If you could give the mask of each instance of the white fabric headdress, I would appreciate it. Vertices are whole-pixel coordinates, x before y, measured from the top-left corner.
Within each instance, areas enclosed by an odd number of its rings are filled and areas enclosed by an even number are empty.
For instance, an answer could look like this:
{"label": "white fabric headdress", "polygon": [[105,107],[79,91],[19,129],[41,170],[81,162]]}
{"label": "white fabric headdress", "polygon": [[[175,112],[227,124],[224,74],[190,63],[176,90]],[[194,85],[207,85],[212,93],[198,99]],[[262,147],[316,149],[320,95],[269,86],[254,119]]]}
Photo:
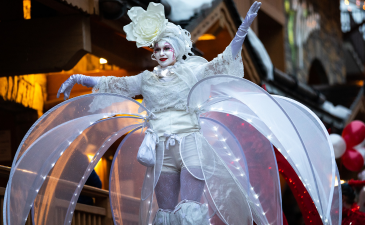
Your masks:
{"label": "white fabric headdress", "polygon": [[164,8],[163,4],[150,2],[146,12],[142,7],[133,7],[128,11],[128,15],[132,21],[130,24],[126,25],[123,29],[127,35],[126,39],[130,41],[136,41],[137,47],[153,47],[155,43],[161,40],[165,40],[171,44],[177,54],[177,59],[181,59],[184,55],[188,56],[189,52],[191,54],[192,43],[190,34],[187,30],[183,29],[179,26],[169,22],[165,17]]}

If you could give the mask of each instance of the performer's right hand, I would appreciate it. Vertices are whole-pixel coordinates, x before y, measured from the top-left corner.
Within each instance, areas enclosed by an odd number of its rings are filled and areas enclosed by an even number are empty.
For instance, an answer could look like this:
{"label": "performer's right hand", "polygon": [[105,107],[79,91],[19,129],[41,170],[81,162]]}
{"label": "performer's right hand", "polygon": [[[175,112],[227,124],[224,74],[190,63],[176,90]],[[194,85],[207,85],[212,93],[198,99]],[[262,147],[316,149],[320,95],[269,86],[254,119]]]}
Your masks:
{"label": "performer's right hand", "polygon": [[256,17],[259,10],[261,6],[261,2],[259,2],[255,1],[250,8],[244,20],[238,29],[234,38],[231,43],[232,57],[235,58],[240,50],[242,46],[246,36],[249,28]]}
{"label": "performer's right hand", "polygon": [[247,13],[247,14],[244,20],[240,26],[237,33],[242,36],[245,32],[246,34],[248,30],[254,20],[255,19],[260,8],[262,3],[260,2],[255,1],[252,5]]}
{"label": "performer's right hand", "polygon": [[72,87],[77,83],[87,87],[94,87],[98,82],[100,78],[101,77],[92,77],[79,74],[75,74],[75,75],[70,76],[61,86],[57,94],[57,98],[59,98],[60,94],[63,93],[64,95],[64,100],[66,100],[69,98]]}

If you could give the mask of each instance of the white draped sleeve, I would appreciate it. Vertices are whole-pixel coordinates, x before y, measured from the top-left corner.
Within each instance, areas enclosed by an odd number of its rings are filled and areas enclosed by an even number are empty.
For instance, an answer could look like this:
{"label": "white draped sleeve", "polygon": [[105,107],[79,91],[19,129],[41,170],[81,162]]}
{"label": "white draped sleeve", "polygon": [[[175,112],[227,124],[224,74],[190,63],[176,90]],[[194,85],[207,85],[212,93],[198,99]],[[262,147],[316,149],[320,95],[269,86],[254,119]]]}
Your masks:
{"label": "white draped sleeve", "polygon": [[240,55],[241,49],[234,59],[232,56],[231,43],[224,51],[211,61],[205,64],[206,65],[201,65],[199,69],[197,71],[196,76],[198,80],[204,79],[204,78],[220,74],[226,74],[239,77],[243,77],[244,76],[244,72],[241,54]]}
{"label": "white draped sleeve", "polygon": [[139,74],[134,76],[121,77],[107,76],[102,76],[97,85],[93,88],[93,92],[102,93],[114,93],[129,97],[133,97],[141,94],[142,73]]}

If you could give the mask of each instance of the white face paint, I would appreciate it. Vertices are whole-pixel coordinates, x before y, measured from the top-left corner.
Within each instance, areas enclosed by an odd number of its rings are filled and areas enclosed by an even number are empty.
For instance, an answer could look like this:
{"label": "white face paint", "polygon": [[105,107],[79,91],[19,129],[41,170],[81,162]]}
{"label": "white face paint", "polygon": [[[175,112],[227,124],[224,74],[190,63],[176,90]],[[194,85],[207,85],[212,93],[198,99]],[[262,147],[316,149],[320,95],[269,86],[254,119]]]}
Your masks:
{"label": "white face paint", "polygon": [[170,43],[167,42],[162,40],[155,44],[154,49],[154,55],[157,61],[162,68],[166,68],[164,67],[170,66],[176,63],[176,59],[175,52],[173,48]]}

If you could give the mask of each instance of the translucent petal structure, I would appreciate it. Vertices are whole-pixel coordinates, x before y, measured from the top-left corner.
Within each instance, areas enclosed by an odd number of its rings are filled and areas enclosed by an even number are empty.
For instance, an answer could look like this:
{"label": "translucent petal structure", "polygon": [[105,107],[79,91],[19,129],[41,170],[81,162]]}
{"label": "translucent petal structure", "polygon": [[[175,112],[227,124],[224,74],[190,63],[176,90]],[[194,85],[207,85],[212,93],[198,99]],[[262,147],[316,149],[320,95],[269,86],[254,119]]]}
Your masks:
{"label": "translucent petal structure", "polygon": [[[121,225],[127,223],[125,218],[129,219],[130,215],[126,212],[134,211],[130,208],[139,208],[139,219],[141,224],[147,224],[151,216],[154,196],[153,195],[153,191],[161,171],[163,158],[163,151],[157,151],[156,160],[156,166],[147,168],[139,163],[135,160],[131,160],[132,157],[135,158],[139,147],[143,141],[144,135],[141,129],[130,132],[123,140],[116,151],[113,161],[110,177],[109,188],[110,192],[109,192],[113,215],[114,223]],[[138,202],[139,206],[135,206],[136,202]]]}
{"label": "translucent petal structure", "polygon": [[[230,128],[229,132],[235,140],[229,140],[230,136],[226,133],[222,135],[220,142],[221,148],[216,150],[229,167],[232,172],[241,183],[244,183],[245,190],[253,216],[254,221],[258,224],[281,224],[282,219],[281,200],[281,195],[278,171],[275,155],[270,141],[253,127],[252,125],[242,119],[235,116],[219,112],[210,112],[202,114],[206,117],[201,117],[202,130],[205,137],[209,142],[210,136],[216,135],[206,135],[206,129],[216,133],[221,130]],[[230,147],[235,143],[237,143],[238,148]],[[227,151],[232,149],[234,151]]]}
{"label": "translucent petal structure", "polygon": [[[334,194],[334,190],[336,178],[336,164],[334,158],[334,154],[333,147],[330,141],[328,133],[324,126],[317,116],[313,112],[303,105],[289,98],[274,96],[275,99],[285,111],[293,123],[300,136],[313,169],[313,174],[312,179],[314,179],[316,186],[311,186],[309,182],[307,182],[308,178],[298,176],[302,181],[309,192],[310,193],[314,193],[313,189],[318,189],[315,191],[319,193],[316,206],[323,209],[322,214],[320,210],[319,212],[326,224],[330,220],[331,214],[332,201]],[[298,153],[294,151],[291,155],[294,155]]]}
{"label": "translucent petal structure", "polygon": [[[307,189],[325,224],[341,224],[341,192],[338,172],[334,159],[332,146],[325,128],[316,115],[303,105],[288,98],[270,95],[260,87],[244,79],[225,75],[219,75],[201,80],[191,90],[188,99],[188,110],[200,117],[201,133],[194,133],[182,138],[180,145],[180,155],[185,166],[192,175],[206,183],[201,203],[208,204],[212,225],[215,218],[226,224],[250,224],[254,221],[258,225],[283,224],[279,176],[273,144],[290,164]],[[16,153],[4,199],[4,224],[20,225],[24,224],[30,209],[34,208],[34,224],[70,224],[80,192],[92,170],[108,148],[117,141],[123,139],[119,145],[113,159],[109,182],[112,213],[115,224],[121,225],[131,218],[143,225],[151,224],[158,207],[154,193],[154,189],[161,173],[165,148],[164,144],[158,144],[155,166],[146,168],[137,162],[136,157],[138,149],[143,140],[147,120],[152,114],[143,106],[132,99],[113,94],[92,94],[71,99],[62,103],[50,110],[33,125],[24,138]]]}
{"label": "translucent petal structure", "polygon": [[[247,180],[245,181],[246,185],[242,186],[241,183],[231,171],[223,159],[219,157],[219,155],[216,150],[217,147],[220,147],[218,141],[220,142],[224,137],[221,135],[217,135],[215,140],[209,139],[215,144],[211,145],[205,138],[197,134],[195,138],[197,143],[197,148],[203,176],[205,180],[205,184],[214,205],[223,220],[227,224],[252,224],[252,214],[249,205],[246,192],[243,188],[247,188]],[[241,167],[237,165],[241,173],[244,173]]]}
{"label": "translucent petal structure", "polygon": [[330,223],[333,225],[341,225],[342,221],[342,198],[341,185],[339,173],[337,167],[336,170],[336,177],[335,188],[334,188],[332,204],[331,209],[331,219]]}
{"label": "translucent petal structure", "polygon": [[[143,124],[146,113],[138,114],[138,108],[146,109],[133,99],[113,94],[93,94],[71,99],[60,104],[41,117],[31,128],[24,138],[16,154],[10,175],[5,195],[6,200],[4,204],[4,224],[24,224],[30,209],[39,192],[40,196],[35,202],[35,216],[38,223],[49,223],[49,213],[53,212],[52,208],[55,198],[65,199],[71,203],[65,206],[66,223],[70,217],[76,204],[75,203],[83,185],[95,164],[105,151],[112,142],[122,135]],[[102,100],[108,104],[103,104],[104,108],[96,108],[94,103]],[[68,164],[73,160],[78,159],[85,161],[76,165]],[[64,223],[62,218],[58,224]],[[92,159],[89,162],[89,154]],[[94,137],[101,137],[100,139]]]}
{"label": "translucent petal structure", "polygon": [[[119,138],[134,128],[140,126],[141,119],[134,117],[118,117],[101,120],[95,123],[95,124],[82,132],[64,152],[48,175],[47,178],[40,188],[34,204],[34,216],[35,224],[70,224],[72,220],[74,210],[81,191],[86,181],[96,164],[104,154],[109,147]],[[66,204],[59,204],[61,200]]]}
{"label": "translucent petal structure", "polygon": [[199,114],[214,111],[222,112],[230,114],[245,120],[253,126],[274,145],[275,145],[291,165],[303,182],[313,200],[324,223],[330,221],[335,178],[335,165],[332,148],[325,129],[319,119],[308,109],[299,103],[289,99],[269,95],[266,91],[251,82],[247,80],[225,75],[218,75],[218,76],[207,78],[200,81],[192,88],[188,98],[188,102],[189,110],[193,111]]}

